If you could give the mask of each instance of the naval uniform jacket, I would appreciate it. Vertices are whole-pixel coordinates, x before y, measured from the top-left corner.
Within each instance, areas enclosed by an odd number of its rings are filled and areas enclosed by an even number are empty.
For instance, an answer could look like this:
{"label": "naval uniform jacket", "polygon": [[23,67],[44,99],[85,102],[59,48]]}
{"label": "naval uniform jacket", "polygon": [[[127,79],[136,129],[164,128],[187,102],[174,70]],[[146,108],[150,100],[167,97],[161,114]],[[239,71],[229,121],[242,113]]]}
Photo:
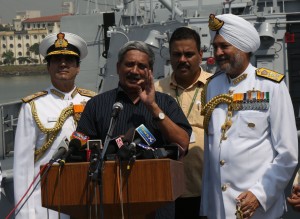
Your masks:
{"label": "naval uniform jacket", "polygon": [[[48,163],[52,157],[61,141],[66,137],[69,139],[76,127],[73,116],[68,117],[52,145],[38,161],[34,164],[34,154],[35,150],[41,147],[45,141],[46,135],[41,132],[33,118],[31,108],[28,103],[23,103],[21,107],[20,113],[18,118],[18,122],[15,139],[14,154],[14,184],[15,204],[19,201],[28,189],[34,178],[40,172],[40,165]],[[51,92],[50,89],[56,89],[52,86],[46,90],[47,94],[36,98],[33,100],[35,103],[37,114],[45,128],[53,128],[60,115],[61,111],[72,104],[80,104],[89,100],[91,97],[83,96],[79,93],[74,95],[74,90],[68,93],[61,93],[65,95],[62,97],[57,96],[57,92]],[[47,209],[41,206],[41,189],[39,185],[33,193],[19,213],[16,218],[23,219],[45,219],[47,218],[54,219],[58,218],[58,212],[49,210],[49,217],[47,217]],[[61,219],[70,218],[68,216],[61,214]],[[33,190],[31,189],[29,193]]]}
{"label": "naval uniform jacket", "polygon": [[220,104],[213,110],[205,139],[204,170],[201,207],[201,215],[207,215],[209,219],[236,219],[236,198],[243,192],[249,190],[256,196],[261,206],[255,212],[251,219],[277,219],[284,213],[285,207],[285,199],[284,190],[292,175],[297,164],[298,150],[297,132],[293,108],[290,96],[287,88],[284,82],[277,83],[262,77],[258,77],[255,73],[256,68],[250,64],[243,74],[247,74],[246,78],[235,84],[228,77],[225,73],[216,76],[209,82],[207,90],[207,102],[217,95],[224,94],[228,94],[230,90],[234,93],[245,93],[250,90],[258,90],[262,92],[269,92],[269,108],[264,110],[258,110],[250,105],[249,109],[233,111],[232,122],[232,126],[227,130],[226,135],[227,139],[220,142],[221,136],[221,126],[224,124],[228,110],[228,104]]}

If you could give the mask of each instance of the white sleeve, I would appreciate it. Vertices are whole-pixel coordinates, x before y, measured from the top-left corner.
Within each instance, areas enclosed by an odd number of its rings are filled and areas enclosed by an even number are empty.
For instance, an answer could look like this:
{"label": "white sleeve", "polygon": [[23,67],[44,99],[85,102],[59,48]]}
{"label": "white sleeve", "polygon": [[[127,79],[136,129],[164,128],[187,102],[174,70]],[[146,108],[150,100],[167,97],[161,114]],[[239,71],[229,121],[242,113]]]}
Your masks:
{"label": "white sleeve", "polygon": [[[38,132],[38,129],[32,116],[31,109],[29,104],[23,104],[19,114],[17,128],[15,137],[14,154],[14,167],[13,165],[14,173],[14,192],[15,204],[17,204],[23,196],[35,177],[34,164],[34,154]],[[17,216],[17,218],[28,218],[35,219],[34,205],[35,207],[34,197],[31,197],[23,207]],[[25,196],[24,200],[27,198]],[[21,206],[23,202],[19,205]]]}
{"label": "white sleeve", "polygon": [[298,141],[296,125],[292,102],[287,88],[283,82],[282,82],[273,88],[273,94],[270,98],[270,115],[269,119],[271,135],[271,142],[276,152],[273,162],[269,164],[269,165],[262,177],[257,184],[250,189],[260,202],[264,210],[268,210],[281,194],[282,195],[286,186],[290,180],[293,174],[298,161]]}

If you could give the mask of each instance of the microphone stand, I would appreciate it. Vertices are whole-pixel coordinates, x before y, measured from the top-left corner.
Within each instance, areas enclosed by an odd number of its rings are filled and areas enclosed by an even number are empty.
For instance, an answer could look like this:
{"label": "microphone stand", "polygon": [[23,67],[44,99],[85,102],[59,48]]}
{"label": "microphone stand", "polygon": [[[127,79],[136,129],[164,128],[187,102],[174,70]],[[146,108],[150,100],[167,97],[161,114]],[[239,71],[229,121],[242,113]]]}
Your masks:
{"label": "microphone stand", "polygon": [[102,151],[97,160],[97,162],[95,166],[95,169],[93,173],[91,173],[92,180],[98,182],[100,198],[100,219],[103,219],[104,217],[103,197],[103,185],[102,178],[103,174],[102,174],[104,167],[105,154],[107,150],[109,143],[112,137],[112,134],[115,128],[117,115],[111,117],[109,128],[105,139],[104,144]]}

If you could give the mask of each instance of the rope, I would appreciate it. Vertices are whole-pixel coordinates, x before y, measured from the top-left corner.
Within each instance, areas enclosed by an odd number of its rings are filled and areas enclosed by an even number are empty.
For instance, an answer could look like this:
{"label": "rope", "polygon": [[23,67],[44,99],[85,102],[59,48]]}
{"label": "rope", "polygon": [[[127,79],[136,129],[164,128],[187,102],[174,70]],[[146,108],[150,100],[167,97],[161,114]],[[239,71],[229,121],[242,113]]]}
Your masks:
{"label": "rope", "polygon": [[69,116],[73,115],[74,113],[73,106],[72,104],[64,109],[62,111],[56,123],[53,128],[48,128],[44,127],[39,118],[37,114],[36,106],[35,105],[34,101],[30,101],[29,104],[30,104],[33,117],[38,127],[41,131],[42,132],[47,135],[47,139],[45,143],[38,149],[35,150],[35,162],[41,158],[48,148],[52,145],[63,125]]}

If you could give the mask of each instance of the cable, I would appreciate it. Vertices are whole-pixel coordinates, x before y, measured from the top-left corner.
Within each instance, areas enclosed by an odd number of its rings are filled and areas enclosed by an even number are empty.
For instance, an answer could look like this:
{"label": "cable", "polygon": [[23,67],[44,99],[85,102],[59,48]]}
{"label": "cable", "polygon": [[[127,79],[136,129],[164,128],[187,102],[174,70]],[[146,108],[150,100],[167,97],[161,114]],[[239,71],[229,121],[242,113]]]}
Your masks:
{"label": "cable", "polygon": [[117,165],[117,175],[118,189],[120,202],[121,212],[121,219],[124,219],[124,210],[123,195],[123,191],[122,186],[123,188],[122,175],[122,162],[123,161],[119,160],[119,165]]}
{"label": "cable", "polygon": [[[49,163],[49,165],[47,169],[43,174],[37,183],[34,187],[30,194],[29,194],[19,209],[16,213],[15,216],[16,216],[23,207],[28,200],[31,196],[41,181],[42,179],[45,175],[50,169],[52,165],[52,164]],[[49,218],[49,212],[47,208],[47,218]]]}
{"label": "cable", "polygon": [[[9,219],[11,215],[15,212],[18,207],[28,193],[31,188],[37,179],[39,177],[46,167],[48,168],[42,176],[41,178],[43,177],[45,173],[47,173],[52,165],[48,163],[47,163],[39,172],[34,179],[25,193],[19,201],[11,211],[6,217],[5,219]],[[30,197],[37,186],[41,180],[42,179],[40,179],[33,189],[31,193],[27,197],[24,202],[16,213],[15,216],[17,215],[27,201]]]}

